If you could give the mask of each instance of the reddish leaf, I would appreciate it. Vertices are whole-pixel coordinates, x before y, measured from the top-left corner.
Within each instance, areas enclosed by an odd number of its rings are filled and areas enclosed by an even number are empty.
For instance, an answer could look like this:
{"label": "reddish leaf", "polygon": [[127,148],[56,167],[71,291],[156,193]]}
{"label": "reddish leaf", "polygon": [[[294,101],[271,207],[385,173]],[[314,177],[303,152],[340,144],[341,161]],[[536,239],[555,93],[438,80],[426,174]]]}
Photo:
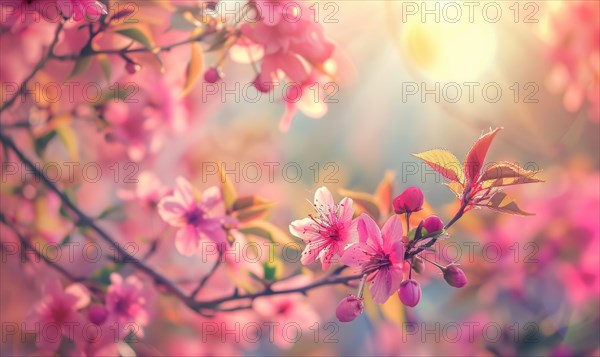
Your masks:
{"label": "reddish leaf", "polygon": [[543,182],[543,180],[533,177],[538,173],[520,167],[512,163],[506,162],[502,162],[497,164],[492,165],[485,170],[481,177],[481,181],[484,181],[482,186],[483,188],[504,186],[529,183]]}
{"label": "reddish leaf", "polygon": [[464,173],[468,184],[476,181],[483,166],[484,161],[492,141],[497,133],[502,128],[497,128],[480,137],[475,143],[467,155],[464,164]]}
{"label": "reddish leaf", "polygon": [[518,206],[507,194],[503,192],[498,192],[492,196],[486,204],[481,206],[489,208],[495,211],[512,214],[518,215],[529,216],[535,214],[522,211]]}
{"label": "reddish leaf", "polygon": [[437,172],[447,179],[453,182],[464,182],[464,178],[461,165],[458,159],[451,153],[445,150],[431,150],[429,151],[412,155],[424,161]]}

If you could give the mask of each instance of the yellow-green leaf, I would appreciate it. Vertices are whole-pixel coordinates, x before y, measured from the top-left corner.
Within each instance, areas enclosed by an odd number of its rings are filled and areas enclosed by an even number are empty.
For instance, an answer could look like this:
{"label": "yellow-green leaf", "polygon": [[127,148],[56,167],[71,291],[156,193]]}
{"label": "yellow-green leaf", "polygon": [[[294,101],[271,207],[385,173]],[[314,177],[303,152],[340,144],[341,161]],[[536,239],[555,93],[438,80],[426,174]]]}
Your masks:
{"label": "yellow-green leaf", "polygon": [[422,160],[437,172],[450,181],[464,183],[464,176],[461,164],[455,155],[446,150],[436,149],[438,150],[432,150],[417,154],[412,155]]}
{"label": "yellow-green leaf", "polygon": [[89,68],[91,61],[91,56],[85,56],[80,58],[76,61],[71,73],[69,76],[69,80],[76,77],[87,70]]}
{"label": "yellow-green leaf", "polygon": [[146,47],[147,49],[151,49],[154,47],[153,43],[149,37],[143,32],[140,30],[136,28],[130,28],[126,29],[118,30],[115,32],[118,33],[124,36],[132,39],[140,43]]}

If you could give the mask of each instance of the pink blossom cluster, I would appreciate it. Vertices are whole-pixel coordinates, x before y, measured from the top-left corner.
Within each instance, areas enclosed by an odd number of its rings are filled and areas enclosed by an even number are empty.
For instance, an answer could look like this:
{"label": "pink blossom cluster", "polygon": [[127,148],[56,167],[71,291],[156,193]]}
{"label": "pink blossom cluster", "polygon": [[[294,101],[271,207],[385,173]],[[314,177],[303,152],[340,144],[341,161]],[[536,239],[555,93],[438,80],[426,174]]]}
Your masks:
{"label": "pink blossom cluster", "polygon": [[[143,328],[149,323],[148,306],[148,291],[144,289],[142,283],[135,275],[131,275],[125,279],[117,273],[111,273],[110,278],[110,283],[104,295],[93,294],[89,289],[78,283],[74,283],[64,288],[58,279],[51,279],[44,285],[42,298],[33,308],[28,318],[28,323],[33,331],[40,331],[36,339],[39,352],[45,354],[55,354],[59,349],[64,338],[72,342],[73,350],[67,352],[76,355],[93,355],[97,356],[117,353],[117,344],[131,334],[142,337],[144,333]],[[60,333],[54,335],[55,330]],[[59,351],[64,354],[68,351]]]}
{"label": "pink blossom cluster", "polygon": [[[436,216],[432,215],[422,220],[412,233],[412,239],[405,235],[400,215],[406,215],[408,220],[411,213],[420,211],[424,203],[423,194],[418,187],[409,187],[394,199],[393,204],[395,214],[389,217],[382,228],[367,214],[363,213],[353,219],[354,209],[352,199],[346,197],[336,204],[330,191],[323,186],[316,191],[313,205],[317,214],[290,223],[290,232],[304,241],[306,246],[302,254],[302,263],[306,265],[320,259],[323,271],[340,259],[347,266],[354,268],[363,275],[363,280],[356,296],[352,295],[343,299],[338,306],[336,313],[339,320],[343,322],[351,321],[363,311],[363,290],[365,282],[370,282],[370,292],[372,300],[379,304],[385,303],[391,295],[397,293],[404,306],[415,307],[421,298],[421,289],[419,284],[412,276],[412,271],[419,269],[411,266],[419,257],[407,257],[405,253],[413,247],[412,241],[417,241],[426,234],[440,234],[445,230],[443,222]],[[440,268],[448,284],[455,287],[464,287],[467,282],[464,272],[453,264],[445,267],[432,262]]]}

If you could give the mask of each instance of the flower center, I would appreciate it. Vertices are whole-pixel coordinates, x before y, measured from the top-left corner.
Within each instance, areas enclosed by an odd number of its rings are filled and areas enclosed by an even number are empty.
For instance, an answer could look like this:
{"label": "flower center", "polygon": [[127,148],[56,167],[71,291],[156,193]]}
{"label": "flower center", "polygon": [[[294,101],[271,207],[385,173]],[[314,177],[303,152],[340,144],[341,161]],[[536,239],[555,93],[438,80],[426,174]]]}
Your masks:
{"label": "flower center", "polygon": [[202,222],[205,218],[205,212],[199,207],[197,207],[192,210],[186,213],[185,218],[186,216],[186,220],[189,225],[198,225],[202,223]]}

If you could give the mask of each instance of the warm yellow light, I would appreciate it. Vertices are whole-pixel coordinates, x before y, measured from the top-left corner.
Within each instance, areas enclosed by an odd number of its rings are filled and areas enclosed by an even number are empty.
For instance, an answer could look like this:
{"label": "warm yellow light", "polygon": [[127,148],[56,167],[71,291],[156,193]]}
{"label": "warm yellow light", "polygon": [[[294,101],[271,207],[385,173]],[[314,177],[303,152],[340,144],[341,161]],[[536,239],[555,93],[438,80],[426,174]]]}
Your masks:
{"label": "warm yellow light", "polygon": [[432,78],[450,80],[454,79],[467,80],[477,79],[494,61],[496,50],[497,40],[494,26],[499,25],[484,21],[471,21],[467,16],[463,16],[458,22],[454,23],[445,20],[442,15],[441,20],[436,22],[433,18],[423,21],[420,16],[410,16],[402,28],[402,46],[409,60],[427,76]]}

